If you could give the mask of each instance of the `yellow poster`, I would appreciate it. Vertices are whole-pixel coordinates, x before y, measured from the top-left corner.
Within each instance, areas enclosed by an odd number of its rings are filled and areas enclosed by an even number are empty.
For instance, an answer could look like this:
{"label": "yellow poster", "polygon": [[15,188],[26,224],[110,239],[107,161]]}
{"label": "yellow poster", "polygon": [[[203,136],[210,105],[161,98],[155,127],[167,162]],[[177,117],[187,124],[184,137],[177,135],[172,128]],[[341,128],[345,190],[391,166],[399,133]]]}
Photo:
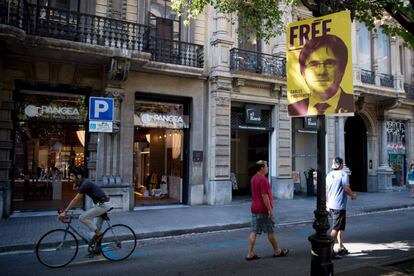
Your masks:
{"label": "yellow poster", "polygon": [[354,109],[352,67],[351,32],[350,11],[344,11],[325,16],[291,23],[287,29],[287,80],[288,116],[337,115],[353,115]]}

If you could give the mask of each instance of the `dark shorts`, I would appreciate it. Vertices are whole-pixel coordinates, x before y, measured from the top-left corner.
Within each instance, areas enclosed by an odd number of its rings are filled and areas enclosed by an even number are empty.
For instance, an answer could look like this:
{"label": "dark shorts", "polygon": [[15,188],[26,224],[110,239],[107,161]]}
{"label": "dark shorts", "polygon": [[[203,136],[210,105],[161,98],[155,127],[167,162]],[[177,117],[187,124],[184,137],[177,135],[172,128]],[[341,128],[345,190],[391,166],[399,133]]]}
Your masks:
{"label": "dark shorts", "polygon": [[345,230],[346,222],[346,210],[340,210],[330,209],[330,215],[332,219],[332,221],[333,229],[337,231],[342,230],[342,231]]}
{"label": "dark shorts", "polygon": [[274,225],[275,227],[274,218],[270,219],[268,215],[269,214],[256,214],[252,213],[251,230],[251,232],[253,232],[257,234],[262,234],[262,232],[270,234],[274,233]]}

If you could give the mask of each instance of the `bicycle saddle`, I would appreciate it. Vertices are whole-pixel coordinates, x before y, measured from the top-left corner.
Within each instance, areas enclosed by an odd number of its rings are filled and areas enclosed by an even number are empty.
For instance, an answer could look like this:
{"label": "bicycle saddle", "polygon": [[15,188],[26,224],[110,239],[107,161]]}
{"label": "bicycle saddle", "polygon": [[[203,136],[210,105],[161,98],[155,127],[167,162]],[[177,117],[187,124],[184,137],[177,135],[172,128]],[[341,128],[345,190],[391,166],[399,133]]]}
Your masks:
{"label": "bicycle saddle", "polygon": [[111,207],[112,208],[108,209],[108,211],[101,215],[100,216],[102,219],[107,220],[109,221],[108,212],[109,212],[115,208]]}

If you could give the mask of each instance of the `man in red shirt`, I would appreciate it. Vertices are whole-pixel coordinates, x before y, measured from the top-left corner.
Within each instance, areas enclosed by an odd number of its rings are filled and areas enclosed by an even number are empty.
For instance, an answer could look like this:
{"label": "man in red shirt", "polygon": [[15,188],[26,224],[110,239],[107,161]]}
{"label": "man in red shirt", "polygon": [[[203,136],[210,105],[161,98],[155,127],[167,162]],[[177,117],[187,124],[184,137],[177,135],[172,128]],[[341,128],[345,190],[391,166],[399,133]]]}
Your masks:
{"label": "man in red shirt", "polygon": [[272,246],[274,252],[273,257],[286,257],[290,250],[279,248],[274,230],[273,203],[273,198],[270,184],[266,176],[268,172],[267,162],[262,160],[256,161],[256,175],[253,176],[251,180],[251,189],[252,197],[251,212],[252,214],[251,231],[249,239],[249,252],[245,259],[249,261],[261,258],[254,253],[254,247],[257,235],[263,232],[268,233],[268,239]]}

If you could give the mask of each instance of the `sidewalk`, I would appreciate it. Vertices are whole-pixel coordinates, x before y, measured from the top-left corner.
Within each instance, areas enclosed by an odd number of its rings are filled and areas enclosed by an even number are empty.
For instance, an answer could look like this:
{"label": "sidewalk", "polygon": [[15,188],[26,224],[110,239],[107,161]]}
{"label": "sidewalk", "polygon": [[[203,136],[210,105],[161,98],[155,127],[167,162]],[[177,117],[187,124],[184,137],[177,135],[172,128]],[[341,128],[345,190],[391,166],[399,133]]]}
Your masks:
{"label": "sidewalk", "polygon": [[[139,208],[135,212],[113,213],[110,216],[112,223],[123,223],[132,227],[137,235],[138,239],[212,231],[248,227],[250,222],[250,200],[246,197],[240,199],[236,198],[232,204],[221,206],[166,206]],[[39,238],[48,231],[55,228],[62,228],[62,224],[58,222],[55,215],[46,216],[14,217],[0,220],[0,252],[19,250],[31,250]],[[408,190],[385,193],[358,193],[358,199],[354,201],[348,200],[348,216],[362,213],[401,208],[414,207],[414,199],[410,198],[410,194]],[[275,210],[276,221],[278,226],[312,222],[314,217],[313,212],[316,208],[316,197],[296,197],[292,200],[277,200]],[[78,221],[73,225],[79,225]]]}

